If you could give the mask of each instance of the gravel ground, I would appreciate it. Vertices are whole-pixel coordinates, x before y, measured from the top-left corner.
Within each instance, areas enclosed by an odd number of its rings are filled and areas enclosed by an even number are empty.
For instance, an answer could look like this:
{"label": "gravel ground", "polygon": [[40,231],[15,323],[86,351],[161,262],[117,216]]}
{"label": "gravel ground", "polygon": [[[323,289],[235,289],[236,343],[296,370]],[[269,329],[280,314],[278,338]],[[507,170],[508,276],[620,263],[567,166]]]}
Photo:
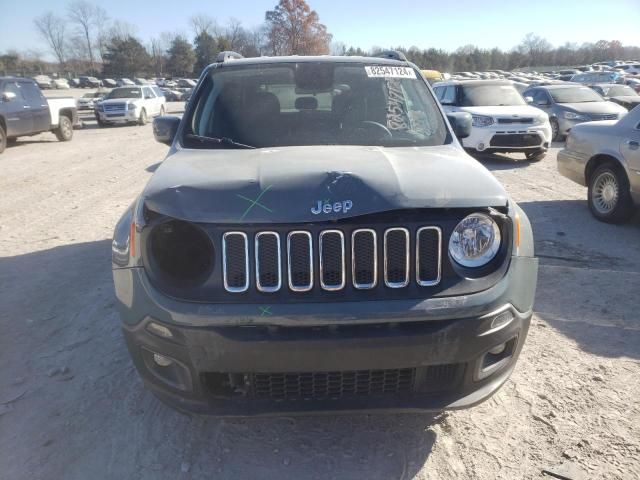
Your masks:
{"label": "gravel ground", "polygon": [[[0,444],[0,478],[21,479],[151,478],[160,479],[238,478],[435,479],[544,478],[542,470],[564,471],[568,478],[640,479],[640,326],[637,293],[640,289],[640,220],[625,226],[604,225],[591,218],[585,202],[586,190],[558,176],[555,164],[556,148],[538,165],[496,156],[482,160],[526,211],[534,225],[537,251],[541,262],[537,297],[531,331],[514,375],[492,399],[470,410],[433,415],[361,415],[232,420],[185,416],[164,406],[142,387],[127,354],[114,305],[110,265],[110,239],[115,221],[141,189],[168,148],[154,142],[150,125],[99,129],[89,120],[70,143],[59,143],[51,133],[22,139],[0,156]],[[183,108],[178,103],[169,105],[170,112]],[[53,91],[53,96],[78,93]]]}

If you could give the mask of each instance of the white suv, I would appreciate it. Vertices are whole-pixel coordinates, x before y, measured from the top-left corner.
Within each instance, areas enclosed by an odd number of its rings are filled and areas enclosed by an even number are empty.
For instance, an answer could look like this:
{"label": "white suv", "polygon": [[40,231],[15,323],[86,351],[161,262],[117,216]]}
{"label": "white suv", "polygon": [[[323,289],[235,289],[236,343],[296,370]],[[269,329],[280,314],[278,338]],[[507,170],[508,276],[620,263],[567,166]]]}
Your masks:
{"label": "white suv", "polygon": [[115,123],[138,123],[140,126],[146,124],[149,117],[162,116],[166,112],[165,99],[162,92],[158,87],[152,86],[134,86],[132,87],[121,87],[113,89],[105,98],[105,99],[97,104],[95,111],[96,119],[99,126],[103,126]]}
{"label": "white suv", "polygon": [[472,116],[473,122],[470,136],[462,140],[463,145],[468,151],[488,153],[501,152],[523,152],[529,161],[538,161],[544,158],[551,141],[551,129],[547,113],[539,109],[528,105],[511,81],[493,80],[457,80],[434,84],[434,90],[438,99],[446,112],[469,112]]}

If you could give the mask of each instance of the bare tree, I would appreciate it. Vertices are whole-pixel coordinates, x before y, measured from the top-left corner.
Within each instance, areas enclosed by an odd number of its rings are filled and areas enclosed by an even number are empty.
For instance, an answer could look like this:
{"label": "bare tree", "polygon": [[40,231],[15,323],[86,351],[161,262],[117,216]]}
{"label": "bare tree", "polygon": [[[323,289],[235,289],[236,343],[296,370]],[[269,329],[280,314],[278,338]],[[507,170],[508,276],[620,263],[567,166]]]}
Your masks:
{"label": "bare tree", "polygon": [[34,19],[34,23],[39,34],[48,44],[60,64],[63,66],[67,58],[67,47],[65,34],[66,26],[64,19],[58,17],[51,12],[47,12]]}
{"label": "bare tree", "polygon": [[95,44],[94,39],[99,28],[99,22],[105,20],[106,12],[100,6],[94,5],[85,0],[76,0],[69,4],[68,13],[69,19],[77,26],[78,32],[82,37],[86,46],[86,50],[92,71],[94,69],[94,50]]}
{"label": "bare tree", "polygon": [[219,32],[219,28],[214,18],[213,18],[208,15],[203,13],[198,14],[194,15],[190,18],[189,22],[193,31],[194,37],[199,37],[202,33],[206,33],[212,36],[217,36]]}

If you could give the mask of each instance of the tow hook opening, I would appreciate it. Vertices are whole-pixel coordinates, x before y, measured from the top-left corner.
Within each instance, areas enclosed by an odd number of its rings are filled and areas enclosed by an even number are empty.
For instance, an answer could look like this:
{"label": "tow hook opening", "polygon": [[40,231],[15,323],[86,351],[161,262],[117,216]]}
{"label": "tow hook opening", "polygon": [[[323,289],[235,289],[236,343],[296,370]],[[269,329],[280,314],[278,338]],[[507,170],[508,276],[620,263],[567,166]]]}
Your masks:
{"label": "tow hook opening", "polygon": [[510,361],[516,350],[518,337],[516,336],[505,342],[500,343],[494,346],[484,353],[478,363],[478,368],[476,376],[476,380],[480,380],[505,367]]}

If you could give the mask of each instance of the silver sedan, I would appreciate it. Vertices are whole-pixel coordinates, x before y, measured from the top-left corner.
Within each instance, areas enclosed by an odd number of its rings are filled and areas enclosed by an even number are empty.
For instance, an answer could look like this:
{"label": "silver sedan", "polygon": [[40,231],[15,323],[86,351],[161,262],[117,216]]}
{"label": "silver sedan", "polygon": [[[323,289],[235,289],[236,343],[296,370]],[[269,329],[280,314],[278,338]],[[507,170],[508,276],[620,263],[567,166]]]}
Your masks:
{"label": "silver sedan", "polygon": [[640,107],[636,107],[619,121],[602,121],[578,124],[572,128],[567,138],[566,147],[558,153],[558,170],[564,176],[580,184],[588,187],[588,201],[591,212],[599,220],[610,223],[622,223],[629,220],[640,203]]}

